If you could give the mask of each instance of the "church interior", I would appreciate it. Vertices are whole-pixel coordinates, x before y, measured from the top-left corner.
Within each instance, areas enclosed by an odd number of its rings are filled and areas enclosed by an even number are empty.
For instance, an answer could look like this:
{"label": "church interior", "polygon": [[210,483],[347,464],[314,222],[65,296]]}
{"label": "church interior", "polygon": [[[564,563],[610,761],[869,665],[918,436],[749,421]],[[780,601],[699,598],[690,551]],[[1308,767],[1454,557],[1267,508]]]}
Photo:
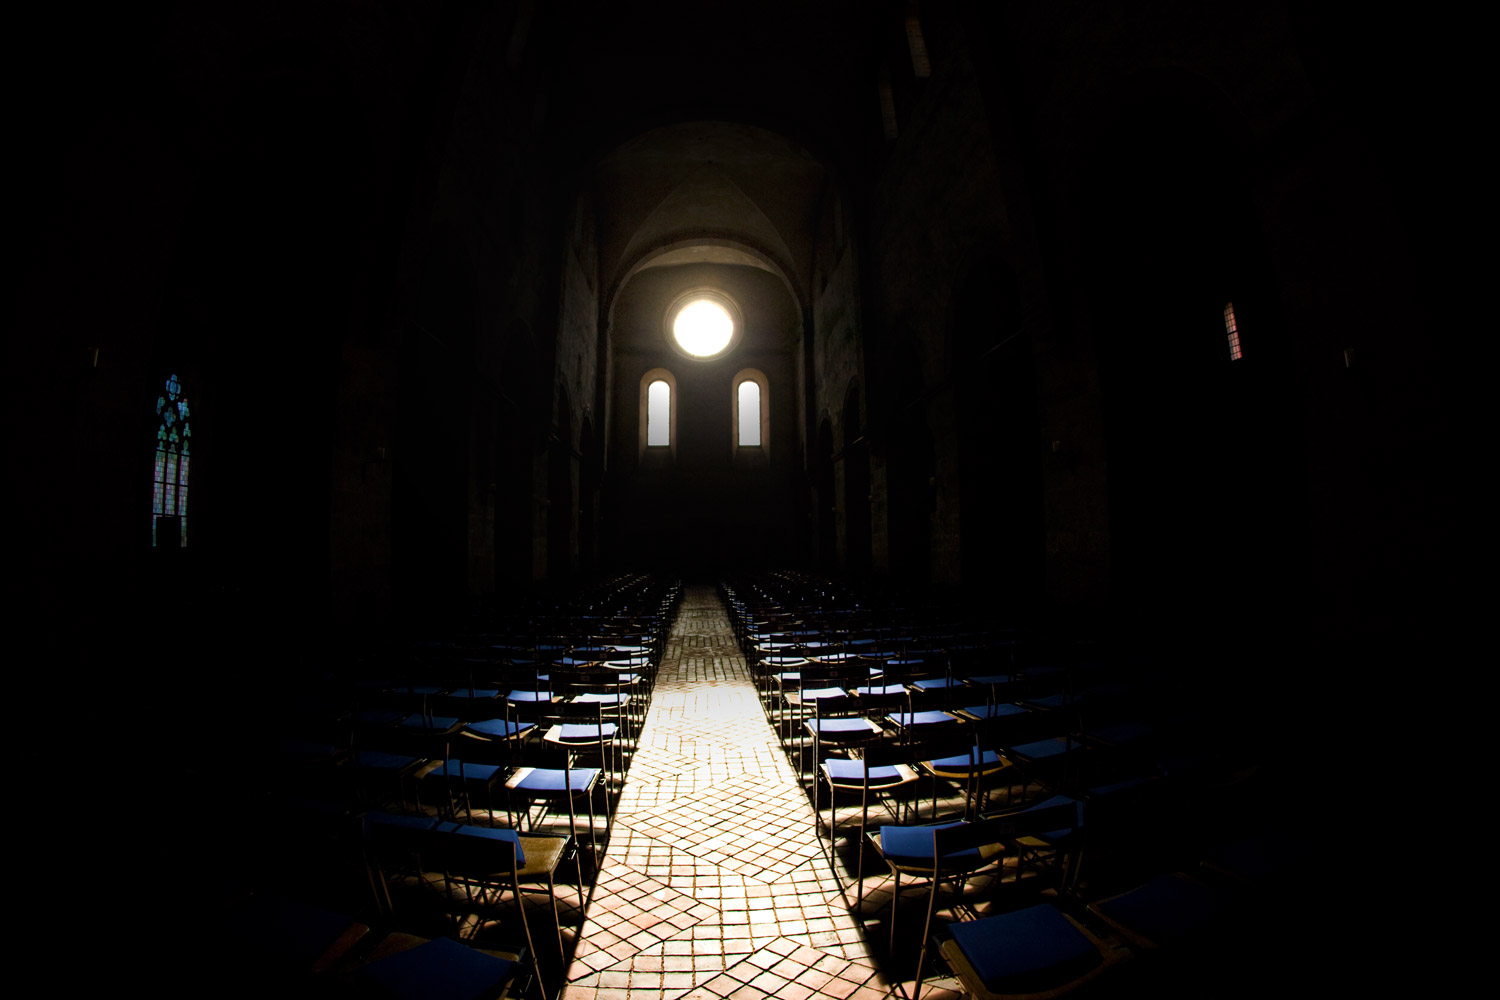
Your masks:
{"label": "church interior", "polygon": [[[1440,360],[1449,276],[1437,253],[1446,122],[1426,28],[1347,16],[1340,4],[883,0],[358,3],[321,1],[122,6],[79,24],[60,11],[33,13],[10,69],[18,122],[10,335],[12,434],[44,417],[51,436],[12,490],[26,516],[6,584],[12,621],[38,635],[37,695],[90,724],[63,752],[92,761],[104,732],[126,775],[94,775],[103,817],[260,808],[245,782],[222,779],[315,692],[384,671],[423,643],[531,624],[526,663],[539,656],[538,620],[617,613],[616,653],[687,663],[694,642],[659,602],[719,601],[732,651],[773,727],[806,723],[795,699],[771,698],[756,609],[809,607],[878,632],[948,622],[947,681],[960,674],[959,635],[987,650],[980,674],[1034,680],[1042,663],[1150,664],[1155,692],[1214,706],[1216,724],[1252,737],[1283,821],[1327,823],[1358,810],[1382,778],[1366,755],[1388,732],[1392,693],[1373,679],[1422,671],[1458,618],[1454,364]],[[254,845],[248,824],[207,837],[129,832],[140,864],[219,870]],[[516,991],[563,1000],[729,996],[704,978],[646,991],[546,965]],[[137,890],[136,912],[164,924],[188,894],[209,908],[207,887],[184,872]],[[723,339],[700,349],[676,336],[679,312],[706,301]],[[909,997],[913,970],[871,943],[879,982]],[[935,957],[939,992],[968,989]],[[568,955],[585,940],[582,912],[568,929]],[[601,642],[579,633],[556,656]]]}

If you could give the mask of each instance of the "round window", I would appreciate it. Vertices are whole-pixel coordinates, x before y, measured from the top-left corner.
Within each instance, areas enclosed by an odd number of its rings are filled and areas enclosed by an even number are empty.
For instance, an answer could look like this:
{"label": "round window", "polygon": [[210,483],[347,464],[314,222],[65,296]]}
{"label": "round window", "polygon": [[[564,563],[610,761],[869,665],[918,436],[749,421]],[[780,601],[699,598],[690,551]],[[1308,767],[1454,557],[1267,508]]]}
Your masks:
{"label": "round window", "polygon": [[667,312],[666,323],[670,341],[679,352],[698,360],[711,360],[725,355],[736,343],[740,331],[739,312],[733,301],[721,293],[710,289],[696,289],[678,297]]}

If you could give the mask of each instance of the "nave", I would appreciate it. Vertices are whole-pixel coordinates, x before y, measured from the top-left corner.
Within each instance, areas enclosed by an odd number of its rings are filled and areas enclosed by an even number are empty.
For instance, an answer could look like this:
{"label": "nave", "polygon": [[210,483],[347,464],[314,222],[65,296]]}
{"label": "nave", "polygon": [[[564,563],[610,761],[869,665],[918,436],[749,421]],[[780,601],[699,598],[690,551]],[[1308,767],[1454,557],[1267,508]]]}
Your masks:
{"label": "nave", "polygon": [[[945,631],[947,652],[901,628],[935,609],[884,609],[885,628],[860,629],[849,595],[794,573],[716,587],[671,585],[625,615],[639,625],[653,601],[661,618],[655,652],[649,634],[612,633],[615,653],[638,646],[634,705],[616,689],[618,713],[597,732],[619,737],[622,763],[612,764],[609,747],[569,746],[571,772],[589,790],[560,805],[556,798],[536,808],[516,802],[524,782],[542,770],[532,758],[475,774],[478,752],[447,749],[424,758],[399,754],[392,738],[507,732],[507,749],[544,743],[569,725],[554,707],[532,713],[553,729],[541,736],[513,710],[547,682],[561,701],[576,653],[603,646],[531,639],[529,653],[551,657],[537,690],[370,683],[391,703],[422,710],[358,708],[350,747],[282,741],[277,772],[283,785],[338,773],[355,796],[341,805],[280,790],[274,821],[258,828],[258,876],[217,888],[235,948],[296,922],[258,910],[261,926],[246,925],[239,890],[256,889],[250,900],[286,894],[363,929],[317,976],[291,978],[314,995],[360,990],[367,970],[392,940],[407,948],[431,940],[508,962],[507,994],[572,1000],[914,996],[922,941],[921,996],[986,995],[955,976],[948,923],[976,926],[1012,913],[1061,913],[1086,931],[1105,962],[1077,984],[1089,995],[1253,996],[1257,982],[1225,943],[1249,932],[1267,897],[1289,887],[1287,859],[1268,851],[1264,837],[1232,837],[1234,816],[1264,787],[1258,766],[1205,741],[1197,761],[1162,741],[1120,753],[1132,741],[1151,741],[1147,722],[1113,719],[1144,708],[1126,695],[1144,676],[1105,682],[1076,668],[1017,663],[994,633],[981,651],[963,651],[978,635],[930,620],[928,638]],[[891,931],[893,885],[876,836],[934,820],[1019,823],[1028,811],[1055,818],[1061,801],[1070,829],[1015,831],[934,898],[911,857],[899,862],[908,879]],[[1118,932],[1099,904],[1139,887],[1191,895],[1166,898],[1168,940],[1143,941]],[[860,822],[860,795],[836,779],[836,835],[828,836],[829,778],[863,758],[902,756],[896,779]],[[975,782],[923,758],[924,730],[956,732],[978,749],[1004,719],[1006,744],[986,755]],[[839,748],[826,726],[845,694],[815,696],[808,685],[837,664],[879,681],[850,688],[868,699],[845,723],[871,735]],[[518,871],[451,845],[513,843],[526,852]],[[1295,920],[1284,916],[1267,941],[1268,955],[1296,942]],[[486,724],[435,714],[465,698],[472,719],[505,709]],[[1005,665],[998,676],[965,676],[954,665]],[[1064,767],[1048,770],[1039,747],[1059,749]],[[421,995],[467,995],[424,980]],[[527,662],[517,648],[505,658],[510,671]],[[874,648],[896,636],[899,658]],[[516,681],[492,656],[496,679]],[[1222,849],[1209,874],[1210,840]]]}

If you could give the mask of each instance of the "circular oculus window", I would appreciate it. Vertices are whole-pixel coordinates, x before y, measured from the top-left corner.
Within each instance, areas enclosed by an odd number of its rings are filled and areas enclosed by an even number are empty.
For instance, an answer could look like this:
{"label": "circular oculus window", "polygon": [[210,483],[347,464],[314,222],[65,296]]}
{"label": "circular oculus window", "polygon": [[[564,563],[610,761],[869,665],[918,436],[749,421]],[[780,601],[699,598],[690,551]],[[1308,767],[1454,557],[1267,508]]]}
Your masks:
{"label": "circular oculus window", "polygon": [[710,360],[725,355],[735,343],[739,329],[737,318],[738,311],[733,302],[721,293],[705,289],[698,289],[680,296],[668,311],[667,324],[671,340],[676,349],[691,358],[699,360]]}

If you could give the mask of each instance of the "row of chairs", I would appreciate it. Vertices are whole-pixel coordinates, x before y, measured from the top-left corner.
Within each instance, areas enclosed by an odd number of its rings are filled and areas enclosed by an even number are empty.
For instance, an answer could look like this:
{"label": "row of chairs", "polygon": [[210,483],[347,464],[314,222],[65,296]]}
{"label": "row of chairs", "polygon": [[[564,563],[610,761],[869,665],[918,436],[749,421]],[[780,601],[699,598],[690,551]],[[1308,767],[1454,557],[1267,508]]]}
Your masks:
{"label": "row of chairs", "polygon": [[[846,588],[810,586],[806,575],[786,575],[725,586],[738,634],[756,674],[766,712],[809,790],[829,849],[836,871],[853,876],[854,907],[863,917],[868,856],[882,859],[890,877],[889,947],[895,952],[904,881],[928,879],[932,893],[916,965],[919,990],[940,886],[959,900],[983,900],[986,913],[951,905],[945,912],[981,919],[954,922],[941,954],[976,997],[1068,989],[1104,973],[1134,941],[1111,920],[1134,921],[1146,940],[1168,934],[1141,915],[1218,895],[1199,891],[1197,880],[1150,869],[1186,852],[1174,848],[1231,827],[1204,819],[1209,799],[1252,781],[1259,768],[1243,740],[1201,703],[1174,699],[1174,686],[1144,657],[1109,653],[1099,645],[1040,642],[1009,629],[983,631],[935,614],[870,618]],[[839,832],[848,828],[853,871],[840,871],[835,850]],[[839,807],[858,808],[858,823],[839,825]],[[1004,785],[1005,808],[991,812],[991,795]],[[871,817],[887,805],[889,824]],[[963,891],[976,876],[982,893]],[[1084,881],[1084,857],[1091,858],[1089,882]]]}
{"label": "row of chairs", "polygon": [[[526,632],[494,618],[475,630],[410,645],[400,657],[363,660],[356,678],[341,677],[318,693],[306,690],[276,733],[274,764],[254,767],[261,789],[276,801],[275,815],[323,815],[326,822],[301,824],[301,833],[271,832],[289,843],[277,856],[289,859],[321,852],[323,869],[360,873],[371,921],[428,938],[463,937],[473,947],[523,933],[530,967],[545,998],[544,967],[556,977],[565,965],[564,917],[559,913],[558,884],[575,883],[578,903],[568,922],[580,926],[588,887],[612,831],[613,810],[630,763],[681,587],[671,583],[630,593],[630,607],[592,606],[586,620],[562,629],[560,616],[529,619]],[[548,897],[541,911],[527,899],[538,892]]]}
{"label": "row of chairs", "polygon": [[[265,995],[350,998],[354,1000],[421,1000],[437,995],[452,1000],[484,1000],[525,994],[537,975],[527,953],[476,947],[447,938],[432,938],[401,931],[377,931],[369,923],[341,911],[278,893],[256,893],[229,901],[200,924],[196,960],[205,967],[195,970],[192,956],[180,963],[185,988],[225,995]],[[229,981],[213,975],[222,952],[228,949],[235,973]]]}

